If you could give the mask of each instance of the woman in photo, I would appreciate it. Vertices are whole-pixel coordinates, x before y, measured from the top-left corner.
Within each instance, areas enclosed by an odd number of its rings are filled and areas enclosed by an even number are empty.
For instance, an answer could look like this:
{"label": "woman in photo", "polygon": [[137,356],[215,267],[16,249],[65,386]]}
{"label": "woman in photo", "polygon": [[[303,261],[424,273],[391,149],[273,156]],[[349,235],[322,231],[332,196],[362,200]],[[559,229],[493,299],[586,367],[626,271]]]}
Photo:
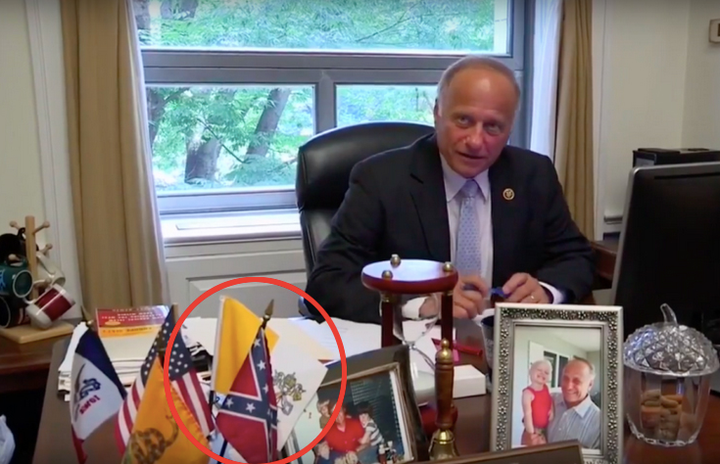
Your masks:
{"label": "woman in photo", "polygon": [[545,358],[532,363],[529,373],[530,381],[530,385],[522,391],[523,420],[524,428],[521,440],[521,445],[528,446],[537,441],[538,436],[546,439],[547,428],[553,417],[553,403],[547,383],[551,377],[552,373],[552,366]]}

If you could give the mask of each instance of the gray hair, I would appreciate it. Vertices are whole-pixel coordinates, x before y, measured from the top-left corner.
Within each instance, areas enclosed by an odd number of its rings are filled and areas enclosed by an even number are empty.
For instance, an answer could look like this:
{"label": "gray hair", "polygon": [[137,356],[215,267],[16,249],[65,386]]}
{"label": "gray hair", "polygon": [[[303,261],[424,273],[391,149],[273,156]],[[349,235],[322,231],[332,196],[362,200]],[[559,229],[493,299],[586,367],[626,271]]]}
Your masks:
{"label": "gray hair", "polygon": [[584,358],[577,356],[573,356],[573,361],[578,361],[587,365],[589,369],[591,379],[594,380],[596,375],[594,365],[588,360]]}
{"label": "gray hair", "polygon": [[521,88],[513,71],[507,66],[501,62],[491,57],[479,55],[468,55],[452,63],[443,73],[437,87],[437,100],[439,101],[454,77],[460,72],[467,69],[484,70],[493,71],[503,76],[513,84],[519,104],[521,95]]}

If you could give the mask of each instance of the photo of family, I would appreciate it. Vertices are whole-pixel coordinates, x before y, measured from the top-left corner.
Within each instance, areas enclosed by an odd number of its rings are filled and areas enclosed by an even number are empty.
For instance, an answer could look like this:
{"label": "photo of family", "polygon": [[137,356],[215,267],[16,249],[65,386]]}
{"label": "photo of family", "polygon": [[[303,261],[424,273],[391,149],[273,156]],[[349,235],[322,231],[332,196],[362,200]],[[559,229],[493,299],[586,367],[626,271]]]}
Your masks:
{"label": "photo of family", "polygon": [[512,448],[524,447],[577,439],[584,449],[599,450],[601,446],[602,406],[601,330],[596,328],[544,327],[531,327],[517,326],[514,341],[512,417]]}
{"label": "photo of family", "polygon": [[[339,412],[331,429],[323,439],[313,450],[297,460],[298,464],[384,464],[408,462],[414,460],[409,444],[409,430],[402,409],[400,398],[400,389],[396,372],[391,370],[356,379],[348,380],[344,399]],[[339,383],[331,386],[321,387],[305,409],[297,423],[288,444],[288,455],[301,450],[313,441],[327,424],[337,405],[340,388]]]}

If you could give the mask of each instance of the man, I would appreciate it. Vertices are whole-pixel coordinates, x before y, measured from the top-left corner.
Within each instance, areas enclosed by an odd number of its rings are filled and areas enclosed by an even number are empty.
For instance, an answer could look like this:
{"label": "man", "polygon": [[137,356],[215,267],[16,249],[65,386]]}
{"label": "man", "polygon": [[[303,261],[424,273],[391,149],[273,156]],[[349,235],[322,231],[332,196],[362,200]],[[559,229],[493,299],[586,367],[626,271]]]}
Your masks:
{"label": "man", "polygon": [[[362,286],[361,273],[365,265],[398,255],[403,259],[413,258],[455,263],[461,277],[452,295],[454,317],[473,318],[485,309],[491,287],[502,287],[510,302],[543,303],[567,303],[579,301],[590,292],[594,273],[591,247],[572,221],[552,161],[545,156],[507,145],[520,101],[520,90],[510,69],[490,58],[470,56],[456,62],[442,76],[434,109],[434,133],[418,140],[410,146],[379,154],[357,164],[352,171],[346,196],[333,220],[330,234],[319,250],[316,265],[309,277],[306,291],[332,316],[359,322],[379,322],[379,294]],[[412,314],[438,312],[439,300],[431,295],[413,299],[404,306]]]}
{"label": "man", "polygon": [[[591,401],[590,392],[594,384],[595,372],[593,365],[587,360],[580,358],[575,358],[568,362],[562,372],[561,392],[552,394],[554,411],[548,429],[547,439],[548,443],[577,439],[583,448],[600,450],[600,443],[601,412],[596,404]],[[536,436],[531,440],[532,444],[542,444],[545,440],[541,437]]]}
{"label": "man", "polygon": [[[325,439],[331,451],[335,451],[344,456],[351,455],[355,460],[359,452],[367,448],[368,444],[363,444],[362,442],[365,432],[360,422],[357,418],[348,417],[346,407],[343,405],[333,425],[325,437]],[[336,406],[336,401],[331,408],[333,413]]]}

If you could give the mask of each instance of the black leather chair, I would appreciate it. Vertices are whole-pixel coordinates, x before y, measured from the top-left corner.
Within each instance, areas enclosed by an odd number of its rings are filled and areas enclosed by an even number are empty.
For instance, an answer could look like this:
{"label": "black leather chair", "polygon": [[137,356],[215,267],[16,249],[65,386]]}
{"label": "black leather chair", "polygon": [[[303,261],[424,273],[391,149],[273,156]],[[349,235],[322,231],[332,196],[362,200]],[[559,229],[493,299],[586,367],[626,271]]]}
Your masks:
{"label": "black leather chair", "polygon": [[[306,273],[309,276],[314,266],[318,249],[330,232],[332,218],[343,201],[349,182],[350,173],[355,164],[373,155],[392,149],[410,145],[419,138],[431,133],[435,128],[428,125],[406,122],[370,122],[330,130],[317,135],[301,146],[298,153],[296,187],[296,199],[300,217]],[[309,315],[301,300],[300,309],[301,315]]]}

